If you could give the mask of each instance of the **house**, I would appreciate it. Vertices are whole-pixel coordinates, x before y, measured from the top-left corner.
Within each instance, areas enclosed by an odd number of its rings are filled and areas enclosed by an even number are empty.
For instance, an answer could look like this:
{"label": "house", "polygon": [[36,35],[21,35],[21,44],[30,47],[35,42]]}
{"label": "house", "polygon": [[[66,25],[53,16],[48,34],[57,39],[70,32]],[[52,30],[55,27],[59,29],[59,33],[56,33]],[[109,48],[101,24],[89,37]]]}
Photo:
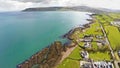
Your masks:
{"label": "house", "polygon": [[83,39],[83,42],[92,42],[93,38],[93,36],[91,35],[85,35]]}
{"label": "house", "polygon": [[82,61],[81,65],[80,63],[81,68],[114,68],[114,67],[113,63],[104,61],[98,61],[91,63],[93,62],[89,62],[85,61],[87,62],[83,61],[85,62]]}
{"label": "house", "polygon": [[84,61],[80,61],[80,68],[93,68],[91,62]]}
{"label": "house", "polygon": [[120,49],[118,52],[118,56],[120,57]]}
{"label": "house", "polygon": [[100,44],[105,45],[106,43],[106,41],[104,40],[98,40],[95,42],[102,43]]}
{"label": "house", "polygon": [[89,53],[86,51],[81,51],[81,53],[80,53],[83,58],[89,58]]}
{"label": "house", "polygon": [[89,42],[85,42],[84,47],[87,48],[91,48],[91,43]]}
{"label": "house", "polygon": [[113,64],[110,62],[102,61],[98,61],[93,63],[94,64],[94,68],[114,68]]}
{"label": "house", "polygon": [[82,67],[80,68],[92,68],[92,65],[89,63],[82,65]]}
{"label": "house", "polygon": [[103,39],[103,36],[99,35],[96,35],[96,38],[99,39]]}
{"label": "house", "polygon": [[108,62],[108,68],[112,68],[113,66],[111,65],[114,65],[110,62]]}
{"label": "house", "polygon": [[120,20],[116,20],[113,22],[111,22],[111,26],[112,25],[119,27],[120,27]]}

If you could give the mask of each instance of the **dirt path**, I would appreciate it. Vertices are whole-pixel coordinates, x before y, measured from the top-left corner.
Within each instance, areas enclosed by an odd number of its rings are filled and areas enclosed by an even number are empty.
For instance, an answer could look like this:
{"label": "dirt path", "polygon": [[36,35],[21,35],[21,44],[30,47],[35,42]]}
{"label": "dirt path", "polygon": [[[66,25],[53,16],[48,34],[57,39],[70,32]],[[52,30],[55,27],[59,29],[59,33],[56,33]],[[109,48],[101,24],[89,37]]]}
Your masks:
{"label": "dirt path", "polygon": [[63,57],[62,55],[62,58],[59,63],[54,67],[57,68],[57,65],[59,65],[64,59],[68,57],[71,53],[77,46],[76,44],[76,46],[71,48],[67,48],[67,51],[62,53]]}
{"label": "dirt path", "polygon": [[63,52],[63,55],[61,60],[60,63],[67,57],[71,54],[71,52],[78,46],[74,46],[76,47],[68,48],[66,52]]}

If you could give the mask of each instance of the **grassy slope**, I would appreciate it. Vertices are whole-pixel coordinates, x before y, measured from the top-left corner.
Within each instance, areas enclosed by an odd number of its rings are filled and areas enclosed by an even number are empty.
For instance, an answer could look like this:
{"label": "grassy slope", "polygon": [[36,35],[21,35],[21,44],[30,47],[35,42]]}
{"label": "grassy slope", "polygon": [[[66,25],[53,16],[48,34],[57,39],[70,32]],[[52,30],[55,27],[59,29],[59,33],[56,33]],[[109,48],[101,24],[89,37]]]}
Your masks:
{"label": "grassy slope", "polygon": [[57,68],[79,68],[80,67],[79,64],[79,59],[81,59],[81,57],[79,53],[80,52],[80,48],[78,47],[76,47],[73,51],[68,57],[64,59],[62,63],[57,66]]}

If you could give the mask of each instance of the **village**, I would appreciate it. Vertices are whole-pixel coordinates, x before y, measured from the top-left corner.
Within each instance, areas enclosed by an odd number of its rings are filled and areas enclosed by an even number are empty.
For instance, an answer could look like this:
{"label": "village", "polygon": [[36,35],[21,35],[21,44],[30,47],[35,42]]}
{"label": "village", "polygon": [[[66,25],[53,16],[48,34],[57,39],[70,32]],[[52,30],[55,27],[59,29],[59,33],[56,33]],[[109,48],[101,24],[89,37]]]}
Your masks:
{"label": "village", "polygon": [[[98,20],[99,26],[99,28],[97,25],[96,30],[96,32],[100,32],[100,30],[102,34],[103,33],[102,35],[97,34],[83,35],[85,36],[81,39],[80,40],[79,42],[84,42],[83,47],[86,48],[82,51],[80,53],[83,59],[84,60],[80,61],[80,68],[119,68],[120,61],[117,61],[115,57],[116,57],[114,54],[114,52],[112,48],[109,40],[107,36],[107,34],[102,23],[99,21]],[[90,51],[87,49],[92,49],[94,45],[90,44],[93,42],[94,42],[98,45],[95,45],[99,48],[97,48],[98,50],[97,51],[101,48],[105,47],[105,46],[108,48],[103,49],[104,52],[108,50],[109,51],[110,51],[109,55],[111,56],[111,60],[109,60],[109,61],[105,59],[103,60],[94,60],[94,57],[92,58],[89,57],[89,53],[91,53],[87,51]],[[114,21],[111,23],[109,23],[113,26],[116,26],[118,29],[120,26],[120,21],[117,20],[116,22],[116,20]],[[120,50],[119,51],[118,49],[117,54],[120,58]]]}
{"label": "village", "polygon": [[[108,26],[110,27],[114,27],[110,29],[112,30],[114,28],[118,30],[117,31],[116,36],[117,34],[119,35],[118,38],[120,38],[120,33],[119,29],[120,25],[120,21],[116,20],[104,19],[106,18],[110,18],[106,15],[93,14],[91,17],[92,17],[92,20],[90,20],[90,23],[83,26],[81,26],[75,29],[75,30],[71,36],[70,34],[70,39],[73,40],[74,43],[77,43],[78,47],[77,46],[76,51],[73,51],[71,55],[67,58],[66,57],[66,61],[64,61],[63,60],[63,66],[62,64],[57,68],[63,68],[68,67],[67,64],[68,63],[64,63],[65,62],[67,62],[72,63],[72,62],[78,65],[78,66],[79,67],[75,66],[70,65],[73,67],[88,68],[120,68],[120,49],[119,47],[120,45],[115,45],[115,44],[113,45],[109,36],[111,32],[110,33],[110,30],[108,30]],[[77,52],[78,52],[76,56],[75,53]],[[120,42],[118,40],[117,44]],[[116,42],[118,39],[116,40],[115,38]],[[107,22],[109,23],[104,23]],[[77,60],[76,58],[77,55]],[[103,20],[105,21],[102,21]],[[69,59],[70,58],[72,59]]]}

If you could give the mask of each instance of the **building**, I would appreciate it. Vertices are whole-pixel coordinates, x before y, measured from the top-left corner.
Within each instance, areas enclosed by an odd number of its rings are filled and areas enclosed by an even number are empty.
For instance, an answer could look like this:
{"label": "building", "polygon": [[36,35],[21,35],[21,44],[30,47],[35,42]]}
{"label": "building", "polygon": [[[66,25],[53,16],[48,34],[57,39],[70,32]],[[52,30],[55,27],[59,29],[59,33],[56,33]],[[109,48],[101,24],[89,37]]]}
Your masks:
{"label": "building", "polygon": [[91,35],[85,35],[83,39],[83,42],[92,42],[93,40],[93,36]]}
{"label": "building", "polygon": [[120,20],[115,20],[117,21],[111,22],[111,26],[112,25],[119,27],[120,27]]}
{"label": "building", "polygon": [[84,61],[80,62],[80,67],[83,68],[114,68],[113,63],[111,62],[102,61],[90,62],[85,61],[83,62]]}
{"label": "building", "polygon": [[103,45],[106,45],[107,44],[105,40],[98,40],[95,42],[100,43]]}
{"label": "building", "polygon": [[92,68],[92,64],[89,62],[84,61],[80,61],[80,68]]}
{"label": "building", "polygon": [[85,48],[91,48],[91,43],[89,42],[85,42],[84,45]]}
{"label": "building", "polygon": [[80,53],[83,58],[89,58],[89,53],[86,51],[81,51],[81,53]]}
{"label": "building", "polygon": [[120,57],[120,49],[118,52],[118,56]]}
{"label": "building", "polygon": [[99,35],[96,35],[96,38],[99,39],[103,39],[103,36]]}

